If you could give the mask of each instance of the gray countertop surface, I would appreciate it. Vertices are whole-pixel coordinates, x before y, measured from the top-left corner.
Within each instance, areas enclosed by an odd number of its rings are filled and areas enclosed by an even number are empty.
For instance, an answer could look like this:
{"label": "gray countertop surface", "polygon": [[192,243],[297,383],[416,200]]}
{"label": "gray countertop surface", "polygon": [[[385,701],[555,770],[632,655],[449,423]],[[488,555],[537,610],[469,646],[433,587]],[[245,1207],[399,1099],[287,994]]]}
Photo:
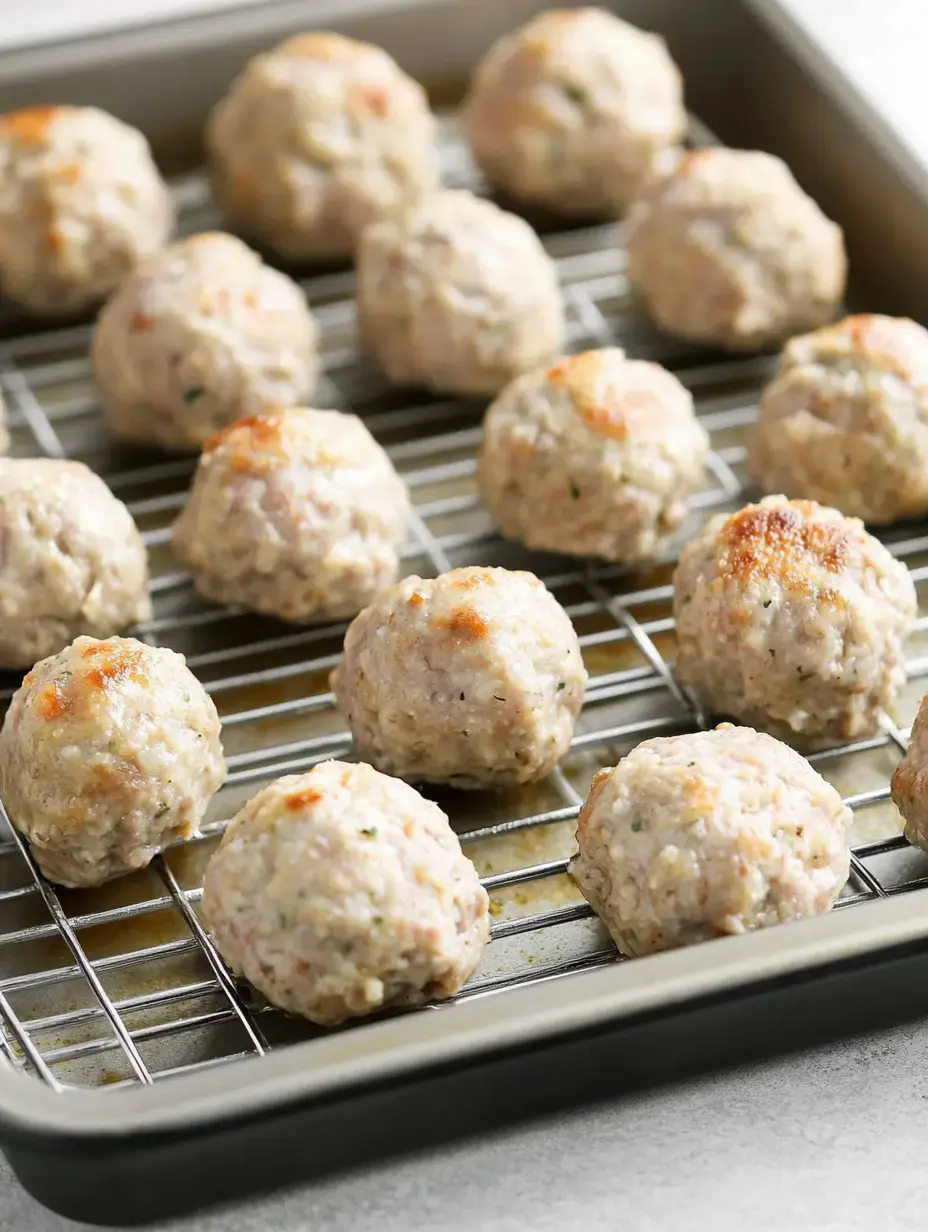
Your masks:
{"label": "gray countertop surface", "polygon": [[[924,1227],[928,1122],[928,1022],[623,1098],[436,1151],[404,1158],[222,1211],[196,1215],[168,1227],[200,1232],[272,1232],[455,1229],[512,1230],[614,1229],[623,1225],[640,1232],[712,1228],[712,1232],[780,1232],[784,1229],[920,1229]],[[876,102],[900,141],[928,165],[928,0],[779,0],[779,6],[825,41],[839,71],[851,76],[862,95]],[[0,1156],[0,1230],[63,1232],[80,1226],[44,1210],[23,1192]]]}

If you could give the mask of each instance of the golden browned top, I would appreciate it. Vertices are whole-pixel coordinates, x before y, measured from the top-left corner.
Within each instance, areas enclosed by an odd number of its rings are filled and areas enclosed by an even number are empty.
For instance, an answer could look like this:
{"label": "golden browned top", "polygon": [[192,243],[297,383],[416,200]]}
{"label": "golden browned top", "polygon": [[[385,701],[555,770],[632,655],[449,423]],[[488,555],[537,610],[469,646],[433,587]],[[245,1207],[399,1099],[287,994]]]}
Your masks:
{"label": "golden browned top", "polygon": [[578,415],[593,432],[613,439],[624,440],[637,431],[660,420],[664,420],[680,400],[682,391],[675,379],[659,365],[644,361],[627,361],[622,352],[615,348],[586,351],[560,359],[547,373],[548,385],[568,391]]}
{"label": "golden browned top", "polygon": [[207,456],[223,447],[230,466],[234,469],[258,475],[264,474],[285,465],[289,457],[286,440],[287,417],[285,411],[268,411],[242,418],[208,438],[202,451]]}
{"label": "golden browned top", "polygon": [[785,368],[808,361],[810,355],[819,360],[847,357],[864,359],[880,369],[893,372],[904,378],[925,378],[928,374],[928,331],[910,318],[896,318],[878,314],[857,314],[845,318],[841,321],[792,340],[785,349],[782,362]]}
{"label": "golden browned top", "polygon": [[315,788],[307,786],[289,793],[285,796],[284,803],[287,810],[296,812],[313,806],[323,799],[322,793]]}
{"label": "golden browned top", "polygon": [[[117,638],[91,644],[82,650],[78,666],[44,685],[36,695],[34,704],[38,716],[45,721],[53,721],[74,710],[81,702],[90,701],[101,693],[105,693],[129,679],[146,680],[144,650],[140,645]],[[35,682],[35,671],[26,676],[24,683],[27,687]]]}
{"label": "golden browned top", "polygon": [[719,569],[720,576],[740,582],[763,580],[787,582],[792,586],[808,586],[808,579],[802,575],[813,567],[838,575],[847,567],[851,544],[847,532],[841,525],[823,521],[816,516],[820,506],[808,501],[792,501],[786,504],[771,506],[756,505],[747,507],[732,515],[723,527],[722,540],[725,551]]}
{"label": "golden browned top", "polygon": [[438,625],[460,640],[480,640],[486,637],[489,631],[489,626],[483,616],[472,605],[464,605],[455,609],[447,616],[439,619]]}
{"label": "golden browned top", "polygon": [[0,116],[0,136],[5,135],[25,144],[44,144],[54,120],[74,109],[59,105],[38,105],[17,110]]}

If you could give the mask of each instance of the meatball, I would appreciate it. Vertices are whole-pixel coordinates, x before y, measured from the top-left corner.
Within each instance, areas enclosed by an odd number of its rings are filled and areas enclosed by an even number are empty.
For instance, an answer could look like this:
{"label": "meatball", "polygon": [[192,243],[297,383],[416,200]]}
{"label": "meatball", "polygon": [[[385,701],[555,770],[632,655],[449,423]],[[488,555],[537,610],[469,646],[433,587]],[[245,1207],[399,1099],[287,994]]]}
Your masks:
{"label": "meatball", "polygon": [[214,195],[233,222],[290,260],[339,257],[353,253],[360,231],[370,222],[389,216],[438,185],[434,122],[423,90],[381,49],[328,32],[296,36],[251,61],[210,116],[206,137]]}
{"label": "meatball", "polygon": [[765,153],[710,147],[686,153],[669,173],[659,177],[629,214],[628,275],[657,324],[668,333],[737,350],[773,344],[799,331],[820,326],[832,318],[845,290],[846,259],[842,232],[801,189],[782,160]]}
{"label": "meatball", "polygon": [[782,355],[777,376],[764,393],[759,418],[749,443],[748,465],[753,478],[765,490],[821,501],[876,524],[928,513],[928,331],[911,320],[863,314],[789,341]]}
{"label": "meatball", "polygon": [[29,108],[0,117],[0,293],[40,316],[76,313],[98,304],[141,257],[160,250],[173,228],[174,209],[171,197],[152,160],[148,145],[141,133],[94,107],[47,106]]}
{"label": "meatball", "polygon": [[193,834],[213,793],[221,786],[225,775],[218,716],[214,704],[178,653],[129,639],[80,637],[63,651],[36,664],[13,697],[0,734],[0,789],[12,822],[28,842],[41,871],[49,880],[68,886],[91,886],[146,866],[168,843]]}
{"label": "meatball", "polygon": [[11,444],[9,431],[7,425],[7,414],[6,407],[2,392],[0,392],[0,456],[9,450]]}
{"label": "meatball", "polygon": [[127,277],[101,312],[92,340],[92,361],[110,428],[120,436],[183,450],[196,450],[212,434],[241,417],[272,407],[300,403],[314,393],[318,366],[317,330],[300,288],[285,275],[264,264],[260,257],[234,236],[206,232],[175,243]]}
{"label": "meatball", "polygon": [[612,347],[563,358],[554,366],[519,377],[507,387],[487,412],[479,464],[479,481],[484,496],[506,536],[523,541],[528,547],[629,562],[652,559],[664,549],[686,512],[684,498],[701,483],[708,446],[707,434],[694,416],[692,396],[673,375],[655,363],[627,359],[623,350]]}
{"label": "meatball", "polygon": [[151,617],[147,559],[142,539],[125,505],[82,463],[70,461],[0,458],[0,668],[24,667],[60,650],[80,633],[106,637]]}
{"label": "meatball", "polygon": [[909,842],[928,851],[928,694],[922,700],[912,730],[908,748],[904,757],[895,769],[891,782],[892,799],[905,820],[904,835]]}
{"label": "meatball", "polygon": [[363,340],[391,380],[401,383],[420,383],[437,390],[479,395],[495,393],[515,376],[554,359],[563,348],[564,315],[556,268],[526,221],[464,191],[448,191],[435,194],[408,210],[401,219],[378,223],[365,230],[358,251],[357,287],[359,324]]}
{"label": "meatball", "polygon": [[397,580],[400,549],[405,542],[409,512],[408,493],[387,456],[358,418],[335,411],[292,409],[243,419],[208,441],[200,459],[189,500],[174,527],[173,538],[176,554],[193,570],[197,588],[208,600],[245,606],[287,620],[354,615],[382,589]]}
{"label": "meatball", "polygon": [[467,134],[476,161],[492,184],[521,201],[567,215],[606,214],[623,210],[651,174],[657,154],[682,140],[687,127],[680,74],[660,37],[639,30],[600,8],[548,11],[499,41],[476,69],[465,111]]}
{"label": "meatball", "polygon": [[331,678],[337,705],[348,721],[358,754],[381,769],[414,781],[442,782],[465,788],[504,787],[538,780],[549,774],[569,747],[576,717],[583,701],[587,679],[577,636],[564,609],[535,575],[498,568],[466,567],[426,580],[412,575],[381,595],[351,623],[346,636],[343,659]]}
{"label": "meatball", "polygon": [[836,790],[798,753],[765,733],[724,724],[712,731],[652,739],[640,744],[614,768],[599,770],[578,821],[578,852],[569,866],[573,877],[624,955],[638,956],[827,912],[848,880],[850,855],[848,831],[852,815]]}
{"label": "meatball", "polygon": [[327,1027],[399,1002],[409,1005],[452,996],[476,969],[489,936],[488,896],[442,810],[403,782],[384,776],[369,766],[328,761],[303,774],[277,779],[252,799],[232,821],[207,868],[202,909],[217,948],[235,973],[245,976],[271,1003]]}
{"label": "meatball", "polygon": [[682,551],[674,577],[674,605],[678,646],[676,674],[712,712],[781,733],[817,740],[847,739],[870,735],[877,730],[881,708],[890,707],[906,677],[903,643],[913,627],[917,608],[914,586],[906,568],[857,521],[832,509],[775,495],[730,515],[717,515]]}

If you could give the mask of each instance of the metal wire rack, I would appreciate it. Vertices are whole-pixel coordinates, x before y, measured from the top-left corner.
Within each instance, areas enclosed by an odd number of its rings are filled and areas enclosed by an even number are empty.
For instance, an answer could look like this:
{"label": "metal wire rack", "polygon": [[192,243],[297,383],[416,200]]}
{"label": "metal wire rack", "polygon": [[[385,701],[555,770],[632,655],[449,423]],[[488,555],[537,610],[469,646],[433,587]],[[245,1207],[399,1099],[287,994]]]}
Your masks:
{"label": "metal wire rack", "polygon": [[[266,781],[329,757],[350,755],[350,741],[333,709],[326,676],[338,657],[345,624],[287,627],[201,602],[169,553],[169,525],[182,503],[194,463],[119,445],[106,438],[90,374],[87,325],[19,336],[0,345],[0,380],[9,406],[14,454],[80,458],[102,474],[137,517],[151,554],[155,614],[138,635],[183,651],[221,710],[230,774],[197,838],[170,849],[147,870],[94,891],[62,891],[43,881],[26,847],[9,827],[0,843],[0,1053],[11,1066],[32,1072],[51,1087],[148,1084],[188,1069],[265,1051],[314,1034],[314,1029],[268,1008],[230,976],[197,918],[203,869],[227,818]],[[327,373],[319,405],[352,406],[386,447],[413,493],[415,515],[405,571],[433,574],[466,562],[518,564],[538,572],[567,609],[577,628],[591,678],[571,751],[548,782],[508,795],[439,793],[492,897],[493,939],[479,973],[458,995],[462,999],[619,960],[607,937],[565,874],[577,813],[593,773],[648,736],[693,728],[700,721],[672,676],[671,558],[643,574],[527,553],[500,539],[476,495],[474,458],[484,406],[473,401],[421,399],[391,389],[356,355],[351,273],[336,271],[303,283],[320,325]],[[773,362],[769,356],[719,359],[660,336],[634,312],[624,278],[620,228],[600,226],[544,234],[564,284],[571,349],[614,342],[670,366],[692,391],[712,442],[708,486],[694,498],[685,538],[709,511],[737,507],[747,497],[743,436]],[[856,815],[853,871],[840,908],[928,884],[928,859],[904,844],[887,782],[906,741],[905,730],[886,717],[881,735],[814,755],[817,767],[839,787]],[[908,564],[921,593],[928,578],[928,527],[891,531],[885,541]],[[910,685],[899,711],[910,722],[928,676],[928,614],[921,614],[911,648]],[[201,177],[191,177],[176,189],[186,232],[217,225]],[[451,124],[443,144],[445,182],[480,188]],[[0,703],[5,704],[17,681],[0,681]]]}

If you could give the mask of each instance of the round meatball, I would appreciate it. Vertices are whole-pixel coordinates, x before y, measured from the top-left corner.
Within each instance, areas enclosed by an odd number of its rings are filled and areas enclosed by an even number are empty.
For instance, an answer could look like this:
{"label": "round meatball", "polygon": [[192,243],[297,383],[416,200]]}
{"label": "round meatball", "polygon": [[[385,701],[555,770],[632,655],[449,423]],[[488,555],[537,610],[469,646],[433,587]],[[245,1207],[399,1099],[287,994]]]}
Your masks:
{"label": "round meatball", "polygon": [[359,756],[385,771],[415,781],[443,782],[466,788],[503,787],[535,781],[549,774],[570,745],[575,720],[583,701],[587,679],[577,636],[564,609],[533,573],[469,566],[426,580],[412,575],[385,592],[353,621],[346,634],[343,659],[331,678],[337,705],[348,721]]}
{"label": "round meatball", "polygon": [[891,707],[905,678],[904,642],[914,625],[917,604],[914,586],[906,568],[857,521],[832,509],[775,495],[733,514],[716,516],[682,551],[674,577],[674,606],[678,646],[676,673],[710,711],[771,730],[817,740],[850,739],[875,733],[882,707]]}
{"label": "round meatball", "polygon": [[215,944],[232,969],[249,980],[271,1003],[327,1027],[396,1003],[412,1004],[451,997],[475,971],[489,937],[488,896],[442,810],[405,784],[367,766],[328,761],[303,774],[277,779],[251,800],[232,821],[206,870],[203,910]]}
{"label": "round meatball", "polygon": [[24,667],[60,650],[81,632],[104,638],[150,617],[152,612],[149,594],[147,557],[142,539],[125,505],[83,463],[43,459],[5,459],[0,459],[0,668]]}
{"label": "round meatball", "polygon": [[701,484],[708,447],[708,436],[694,416],[692,396],[673,375],[655,363],[627,359],[621,348],[606,348],[563,358],[554,366],[519,377],[505,389],[487,412],[479,461],[480,487],[504,534],[534,548],[617,561],[635,562],[652,559],[661,552],[686,513],[685,496]]}
{"label": "round meatball", "polygon": [[599,770],[578,821],[578,852],[569,866],[573,877],[624,955],[639,956],[828,912],[848,878],[850,857],[848,831],[852,815],[836,790],[790,747],[752,729],[724,724],[712,731],[653,739],[641,743],[614,768]]}
{"label": "round meatball", "polygon": [[206,232],[175,243],[127,277],[101,312],[92,340],[92,361],[109,425],[117,435],[180,450],[197,450],[209,436],[238,419],[271,407],[296,404],[311,397],[315,388],[318,364],[316,327],[300,288],[285,275],[264,264],[260,257],[234,236]]}
{"label": "round meatball", "polygon": [[246,607],[288,620],[354,615],[398,576],[399,552],[406,538],[410,506],[405,486],[384,452],[357,417],[335,411],[292,409],[243,419],[208,441],[200,459],[189,499],[174,528],[173,543],[179,558],[193,570],[196,587],[207,599]]}
{"label": "round meatball", "polygon": [[495,393],[516,375],[553,360],[564,347],[564,315],[556,268],[528,223],[467,192],[448,191],[435,194],[408,210],[402,218],[376,224],[364,231],[358,253],[357,286],[359,325],[363,340],[391,381],[422,384],[437,390],[479,395]]}
{"label": "round meatball", "polygon": [[846,260],[842,231],[799,186],[784,163],[770,154],[708,147],[685,154],[670,173],[659,177],[629,214],[628,275],[653,319],[665,332],[732,349],[752,348],[778,342],[796,332],[820,326],[832,318],[844,292]]}
{"label": "round meatball", "polygon": [[382,49],[327,32],[296,36],[251,61],[213,112],[205,134],[215,198],[235,224],[290,260],[332,258],[352,254],[361,230],[370,222],[389,216],[438,185],[434,122],[424,92]]}
{"label": "round meatball", "polygon": [[839,324],[790,340],[781,357],[778,374],[763,395],[759,418],[749,443],[748,464],[752,476],[762,489],[825,502],[869,522],[882,523],[928,513],[928,331],[912,320],[866,315],[847,318]]}
{"label": "round meatball", "polygon": [[94,107],[46,106],[29,108],[0,117],[0,293],[40,316],[76,313],[97,305],[141,257],[158,251],[167,240],[174,223],[173,201],[153,162],[147,142],[141,133]]}
{"label": "round meatball", "polygon": [[465,111],[467,133],[476,161],[492,184],[519,200],[567,215],[606,214],[623,210],[650,176],[657,154],[682,140],[687,128],[680,74],[660,37],[639,30],[600,8],[548,11],[499,41],[476,69]]}
{"label": "round meatball", "polygon": [[50,880],[66,886],[91,886],[143,867],[170,842],[193,833],[225,775],[219,720],[214,704],[178,653],[129,639],[80,637],[63,651],[36,664],[13,697],[0,734],[0,788],[11,821],[28,842],[41,871]]}

